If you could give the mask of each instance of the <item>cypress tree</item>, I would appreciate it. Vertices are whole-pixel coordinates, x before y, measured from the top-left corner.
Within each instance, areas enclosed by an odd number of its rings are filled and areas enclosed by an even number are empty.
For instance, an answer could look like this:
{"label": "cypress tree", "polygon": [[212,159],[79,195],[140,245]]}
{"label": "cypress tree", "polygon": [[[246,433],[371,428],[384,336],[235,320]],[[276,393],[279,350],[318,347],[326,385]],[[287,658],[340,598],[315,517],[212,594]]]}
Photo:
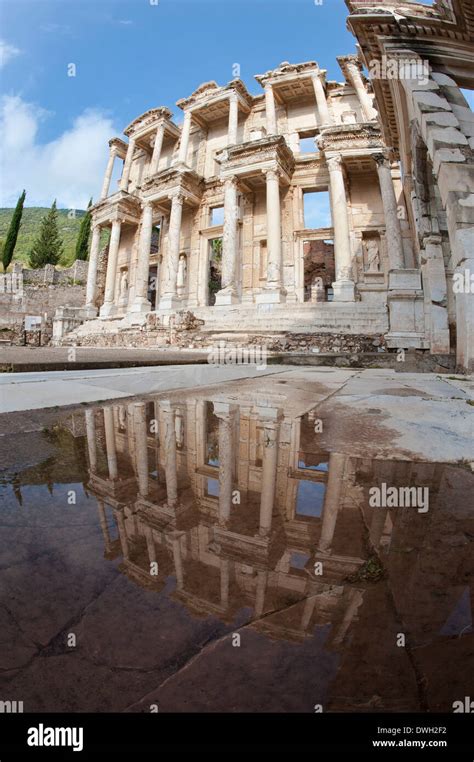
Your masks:
{"label": "cypress tree", "polygon": [[75,256],[75,260],[87,260],[88,254],[89,239],[91,226],[91,214],[89,210],[92,205],[92,198],[91,198],[88,205],[86,213],[82,219],[76,243]]}
{"label": "cypress tree", "polygon": [[63,243],[58,230],[58,216],[55,199],[51,208],[41,221],[40,230],[39,234],[33,245],[32,249],[29,255],[30,266],[35,269],[41,268],[48,264],[57,265],[63,253]]}
{"label": "cypress tree", "polygon": [[2,258],[4,273],[7,269],[12,260],[16,244],[22,216],[26,192],[24,189],[18,200],[12,217],[2,253]]}

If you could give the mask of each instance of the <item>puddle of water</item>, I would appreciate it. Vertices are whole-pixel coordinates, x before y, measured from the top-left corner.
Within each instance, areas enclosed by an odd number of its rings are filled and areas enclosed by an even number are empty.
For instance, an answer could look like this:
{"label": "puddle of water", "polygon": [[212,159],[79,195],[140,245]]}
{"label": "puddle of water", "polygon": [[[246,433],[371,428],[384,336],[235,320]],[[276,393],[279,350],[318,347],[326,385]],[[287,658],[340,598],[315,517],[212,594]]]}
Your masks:
{"label": "puddle of water", "polygon": [[312,711],[320,704],[324,711],[452,711],[452,704],[473,692],[474,516],[471,503],[474,475],[465,468],[442,464],[355,458],[321,449],[317,413],[289,416],[277,398],[253,399],[246,394],[207,400],[196,396],[136,400],[99,406],[62,417],[41,432],[5,438],[2,446],[16,451],[16,468],[4,472],[1,482],[2,524],[0,547],[2,700],[22,699],[26,711],[149,711],[153,703],[162,711]]}

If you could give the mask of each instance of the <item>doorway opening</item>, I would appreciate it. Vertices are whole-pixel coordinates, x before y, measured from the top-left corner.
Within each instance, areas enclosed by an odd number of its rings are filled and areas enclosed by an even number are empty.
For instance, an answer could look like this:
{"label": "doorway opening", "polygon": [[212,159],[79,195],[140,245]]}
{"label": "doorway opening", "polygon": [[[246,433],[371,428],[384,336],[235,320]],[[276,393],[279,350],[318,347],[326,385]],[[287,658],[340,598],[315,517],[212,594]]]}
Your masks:
{"label": "doorway opening", "polygon": [[208,288],[208,304],[211,306],[215,305],[217,292],[221,290],[222,286],[222,237],[220,237],[209,240],[209,265]]}

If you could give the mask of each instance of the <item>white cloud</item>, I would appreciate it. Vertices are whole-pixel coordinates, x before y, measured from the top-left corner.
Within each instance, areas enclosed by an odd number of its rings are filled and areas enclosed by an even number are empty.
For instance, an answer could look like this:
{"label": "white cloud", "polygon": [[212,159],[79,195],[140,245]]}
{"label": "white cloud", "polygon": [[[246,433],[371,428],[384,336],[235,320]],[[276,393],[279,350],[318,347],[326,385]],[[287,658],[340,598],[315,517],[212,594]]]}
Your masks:
{"label": "white cloud", "polygon": [[3,136],[0,157],[0,206],[13,206],[22,190],[27,189],[27,206],[50,206],[55,197],[59,207],[76,208],[85,208],[91,195],[97,200],[108,156],[107,142],[117,132],[110,118],[99,111],[92,109],[86,110],[75,119],[72,126],[52,141],[45,143],[38,142],[38,128],[41,121],[52,115],[43,109],[25,101],[19,96],[3,96],[0,106],[0,132]]}
{"label": "white cloud", "polygon": [[8,43],[4,40],[0,40],[0,69],[4,67],[10,60],[20,54],[22,52],[16,47]]}

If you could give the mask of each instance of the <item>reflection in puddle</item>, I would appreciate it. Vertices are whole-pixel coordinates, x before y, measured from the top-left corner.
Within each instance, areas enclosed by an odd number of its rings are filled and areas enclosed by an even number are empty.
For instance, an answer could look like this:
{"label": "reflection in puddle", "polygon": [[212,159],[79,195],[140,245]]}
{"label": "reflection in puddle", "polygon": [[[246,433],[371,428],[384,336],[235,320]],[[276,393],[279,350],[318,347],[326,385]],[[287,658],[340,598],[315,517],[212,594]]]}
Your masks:
{"label": "reflection in puddle", "polygon": [[[3,485],[4,519],[1,572],[6,593],[4,618],[9,650],[3,661],[9,693],[22,696],[26,711],[147,711],[152,700],[164,711],[313,711],[317,703],[327,711],[447,711],[472,690],[473,648],[473,513],[469,503],[474,477],[464,468],[440,464],[361,459],[319,449],[314,410],[297,417],[286,413],[280,398],[235,396],[231,398],[136,401],[112,404],[76,413],[41,435],[35,464],[9,477]],[[395,486],[415,485],[429,488],[429,512],[421,514],[412,508],[369,507],[369,488],[386,483]],[[77,649],[64,645],[69,632],[77,634]]]}

